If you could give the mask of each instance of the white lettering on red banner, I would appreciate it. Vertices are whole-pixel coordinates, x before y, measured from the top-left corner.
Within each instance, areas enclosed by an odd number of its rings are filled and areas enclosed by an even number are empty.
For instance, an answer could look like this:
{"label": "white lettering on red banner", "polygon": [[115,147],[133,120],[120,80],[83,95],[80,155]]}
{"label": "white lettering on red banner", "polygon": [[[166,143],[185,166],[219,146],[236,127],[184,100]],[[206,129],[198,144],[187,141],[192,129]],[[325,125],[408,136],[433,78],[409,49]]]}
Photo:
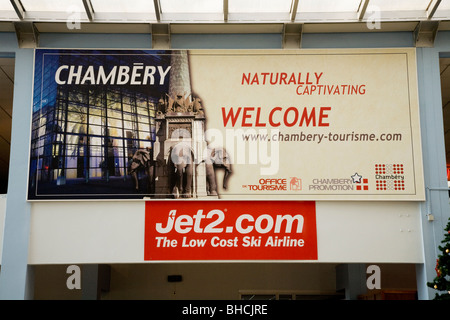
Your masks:
{"label": "white lettering on red banner", "polygon": [[315,202],[305,202],[287,201],[279,202],[257,201],[247,202],[225,201],[216,202],[202,201],[184,201],[178,202],[152,201],[146,203],[145,222],[145,237],[144,260],[294,260],[317,260],[317,241],[315,211]]}

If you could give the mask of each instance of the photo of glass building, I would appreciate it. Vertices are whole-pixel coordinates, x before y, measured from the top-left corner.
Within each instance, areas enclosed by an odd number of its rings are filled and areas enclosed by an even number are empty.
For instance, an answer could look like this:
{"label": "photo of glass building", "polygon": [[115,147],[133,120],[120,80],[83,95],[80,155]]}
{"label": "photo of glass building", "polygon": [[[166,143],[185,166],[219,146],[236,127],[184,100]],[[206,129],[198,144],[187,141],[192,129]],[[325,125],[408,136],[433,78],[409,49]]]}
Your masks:
{"label": "photo of glass building", "polygon": [[168,89],[166,85],[122,85],[58,84],[55,80],[55,73],[59,66],[69,65],[102,67],[108,72],[115,66],[127,66],[131,69],[134,65],[169,65],[170,56],[159,53],[139,53],[113,52],[85,55],[80,50],[80,54],[64,54],[64,50],[50,50],[42,52],[36,58],[30,166],[29,196],[31,200],[38,194],[66,194],[75,196],[81,189],[83,194],[88,194],[120,197],[123,194],[130,198],[134,191],[127,171],[133,154],[139,149],[152,148],[155,137],[155,105]]}

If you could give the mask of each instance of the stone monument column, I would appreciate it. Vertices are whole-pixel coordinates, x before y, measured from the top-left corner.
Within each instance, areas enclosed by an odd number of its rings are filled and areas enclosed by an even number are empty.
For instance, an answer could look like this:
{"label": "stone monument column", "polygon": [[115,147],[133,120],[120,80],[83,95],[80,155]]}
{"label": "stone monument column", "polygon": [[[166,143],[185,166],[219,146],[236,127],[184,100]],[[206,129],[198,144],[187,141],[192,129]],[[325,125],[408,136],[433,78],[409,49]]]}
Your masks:
{"label": "stone monument column", "polygon": [[[191,107],[192,100],[189,64],[188,55],[186,50],[173,51],[171,58],[171,66],[169,78],[168,106],[165,113],[156,115],[156,123],[157,135],[156,135],[154,159],[156,163],[155,193],[157,197],[168,197],[172,192],[170,186],[169,171],[167,166],[171,147],[181,142],[189,144],[194,154],[194,164],[192,196],[195,198],[207,196],[206,185],[206,173],[204,161],[202,162],[206,145],[205,130],[205,118],[203,113],[197,114]],[[182,132],[182,138],[180,138],[180,132]]]}
{"label": "stone monument column", "polygon": [[179,94],[185,95],[185,98],[191,94],[191,87],[190,78],[189,63],[188,59],[187,50],[177,50],[172,53],[171,60],[171,66],[169,82],[169,97],[175,98]]}

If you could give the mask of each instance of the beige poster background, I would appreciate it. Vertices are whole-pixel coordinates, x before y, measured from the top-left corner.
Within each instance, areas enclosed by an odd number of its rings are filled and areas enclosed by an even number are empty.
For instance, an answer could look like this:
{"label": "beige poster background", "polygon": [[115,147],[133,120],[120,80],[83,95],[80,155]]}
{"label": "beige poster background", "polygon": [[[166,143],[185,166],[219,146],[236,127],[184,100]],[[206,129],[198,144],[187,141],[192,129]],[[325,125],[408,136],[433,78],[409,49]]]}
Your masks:
{"label": "beige poster background", "polygon": [[416,70],[414,49],[364,50],[305,50],[289,51],[283,50],[229,51],[189,51],[190,74],[193,93],[201,99],[207,118],[207,137],[212,145],[225,147],[233,161],[233,171],[227,190],[219,189],[222,199],[376,200],[424,200],[424,190],[421,152]]}

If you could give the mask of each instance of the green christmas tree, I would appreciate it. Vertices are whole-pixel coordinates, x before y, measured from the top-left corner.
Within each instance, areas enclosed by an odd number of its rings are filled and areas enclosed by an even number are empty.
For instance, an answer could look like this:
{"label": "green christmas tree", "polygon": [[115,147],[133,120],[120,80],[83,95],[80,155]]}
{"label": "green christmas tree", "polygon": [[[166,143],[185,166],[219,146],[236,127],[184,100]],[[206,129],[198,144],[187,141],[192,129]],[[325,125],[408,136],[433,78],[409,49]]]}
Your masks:
{"label": "green christmas tree", "polygon": [[433,281],[427,283],[428,286],[443,293],[436,293],[434,300],[450,300],[450,219],[445,229],[446,233],[442,241],[443,245],[439,245],[438,247],[441,252],[438,256],[436,263],[436,276]]}

